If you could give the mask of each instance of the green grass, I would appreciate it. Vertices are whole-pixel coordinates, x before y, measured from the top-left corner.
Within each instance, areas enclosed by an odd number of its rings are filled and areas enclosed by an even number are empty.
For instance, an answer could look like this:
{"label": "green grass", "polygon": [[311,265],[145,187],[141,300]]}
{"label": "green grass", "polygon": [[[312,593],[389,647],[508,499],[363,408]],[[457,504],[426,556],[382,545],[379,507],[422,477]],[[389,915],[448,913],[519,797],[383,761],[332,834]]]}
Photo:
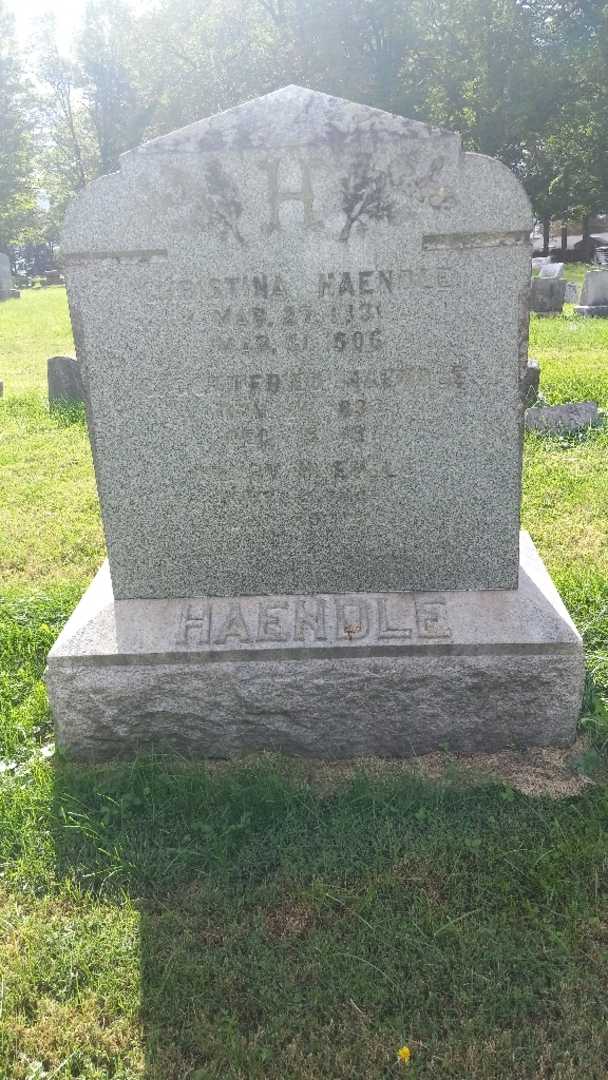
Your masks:
{"label": "green grass", "polygon": [[[604,1079],[608,1060],[608,788],[599,783],[569,800],[528,799],[502,783],[466,782],[454,766],[439,783],[396,767],[341,770],[265,757],[215,767],[161,759],[82,770],[48,757],[53,730],[40,677],[49,647],[104,554],[86,430],[79,410],[49,415],[44,400],[46,356],[67,350],[68,328],[64,291],[52,288],[0,307],[13,337],[1,336],[4,376],[10,395],[0,406],[0,568],[3,594],[0,608],[0,1076],[4,1080],[303,1080],[392,1077],[547,1080]],[[590,683],[584,723],[598,762],[608,735],[608,433],[602,429],[574,438],[526,438],[523,516],[586,640]],[[552,401],[592,397],[608,407],[608,321],[576,319],[533,318],[530,351],[541,361],[543,392]],[[400,1070],[395,1052],[405,1042],[413,1048],[412,1064]]]}
{"label": "green grass", "polygon": [[22,290],[20,300],[11,300],[0,304],[0,378],[4,383],[4,396],[18,395],[34,391],[46,393],[46,363],[48,358],[55,355],[74,355],[74,346],[67,305],[65,288],[59,286],[40,289]]}
{"label": "green grass", "polygon": [[4,404],[0,403],[0,504],[2,508],[2,529],[0,533],[0,565],[2,569],[4,590],[31,586],[46,589],[58,583],[77,582],[83,586],[101,563],[104,549],[90,450],[83,411],[78,409],[56,409],[50,414],[46,403],[36,394],[8,398]]}

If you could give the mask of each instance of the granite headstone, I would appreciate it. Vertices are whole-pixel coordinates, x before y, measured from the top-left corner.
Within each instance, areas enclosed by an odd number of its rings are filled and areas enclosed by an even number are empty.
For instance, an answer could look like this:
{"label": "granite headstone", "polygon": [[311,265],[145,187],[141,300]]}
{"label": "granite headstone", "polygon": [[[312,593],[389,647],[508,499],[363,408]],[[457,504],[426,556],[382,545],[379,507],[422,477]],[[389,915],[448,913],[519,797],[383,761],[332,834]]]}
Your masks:
{"label": "granite headstone", "polygon": [[527,430],[533,430],[544,433],[561,434],[566,434],[578,432],[600,424],[601,420],[597,404],[591,400],[581,402],[571,402],[553,406],[544,406],[528,409],[525,418],[525,425]]}
{"label": "granite headstone", "polygon": [[[93,449],[116,598],[405,589],[514,588],[517,582],[520,473],[518,366],[521,320],[525,318],[530,255],[529,206],[523,189],[500,162],[461,151],[458,135],[300,88],[288,88],[146,144],[122,157],[120,172],[94,182],[70,209],[61,246],[79,357],[86,373],[91,412]],[[454,453],[454,410],[459,413],[458,453]]]}
{"label": "granite headstone", "polygon": [[6,300],[10,298],[13,286],[12,281],[12,277],[9,257],[4,253],[0,252],[0,301]]}
{"label": "granite headstone", "polygon": [[608,316],[608,269],[598,269],[586,272],[578,307],[574,309],[577,314],[603,317]]}
{"label": "granite headstone", "polygon": [[528,408],[534,404],[538,397],[540,382],[540,367],[537,360],[529,358],[521,383],[521,396],[525,408]]}
{"label": "granite headstone", "polygon": [[526,372],[531,213],[524,190],[503,164],[462,150],[457,134],[292,86],[158,139],[122,156],[120,172],[99,179],[80,195],[69,212],[61,250],[77,347],[87,387],[89,424],[109,558],[51,652],[46,676],[61,747],[76,757],[108,757],[159,744],[217,756],[264,747],[336,758],[363,753],[409,754],[445,744],[463,749],[572,740],[582,681],[581,641],[528,538],[519,539],[523,380]]}
{"label": "granite headstone", "polygon": [[543,279],[547,278],[549,279],[560,278],[563,276],[564,268],[564,263],[547,262],[540,268],[539,277]]}
{"label": "granite headstone", "polygon": [[546,278],[537,277],[532,279],[530,291],[530,310],[542,314],[553,314],[562,312],[565,297],[566,283],[564,279],[552,277]]}
{"label": "granite headstone", "polygon": [[53,405],[60,401],[69,402],[81,402],[85,400],[83,382],[79,362],[72,357],[62,356],[58,356],[47,359],[48,404]]}

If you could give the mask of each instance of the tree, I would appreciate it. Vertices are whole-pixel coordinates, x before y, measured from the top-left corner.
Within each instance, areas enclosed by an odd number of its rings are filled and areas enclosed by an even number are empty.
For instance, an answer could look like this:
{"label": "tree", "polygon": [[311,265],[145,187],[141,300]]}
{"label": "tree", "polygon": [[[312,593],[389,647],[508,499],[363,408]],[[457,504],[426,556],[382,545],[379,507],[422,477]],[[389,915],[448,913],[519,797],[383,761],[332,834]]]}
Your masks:
{"label": "tree", "polygon": [[0,250],[7,251],[9,247],[20,240],[36,203],[32,162],[33,148],[32,144],[33,130],[30,89],[25,78],[16,46],[13,29],[13,21],[0,0]]}
{"label": "tree", "polygon": [[57,46],[55,21],[53,15],[46,15],[40,22],[35,40],[39,89],[38,94],[37,161],[43,193],[39,218],[39,239],[53,243],[58,240],[67,203],[75,194],[97,175],[99,158],[93,133],[79,92],[80,72],[74,61],[61,55]]}
{"label": "tree", "polygon": [[77,49],[77,56],[80,73],[79,83],[90,127],[94,133],[98,158],[97,171],[103,173],[116,171],[121,153],[139,144],[148,122],[150,109],[142,101],[130,69],[133,21],[129,5],[122,0],[89,0],[85,10],[83,26]]}

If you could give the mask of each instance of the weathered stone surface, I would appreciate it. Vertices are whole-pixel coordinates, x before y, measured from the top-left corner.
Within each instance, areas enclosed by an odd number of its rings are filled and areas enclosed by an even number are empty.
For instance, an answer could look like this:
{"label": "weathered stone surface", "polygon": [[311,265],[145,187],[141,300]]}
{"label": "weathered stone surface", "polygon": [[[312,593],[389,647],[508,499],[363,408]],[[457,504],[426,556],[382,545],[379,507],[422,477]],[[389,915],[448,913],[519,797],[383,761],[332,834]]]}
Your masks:
{"label": "weathered stone surface", "polygon": [[576,304],[578,297],[579,291],[577,283],[567,281],[565,291],[564,302],[569,303]]}
{"label": "weathered stone surface", "polygon": [[530,358],[523,376],[521,386],[521,395],[523,404],[525,408],[529,408],[537,400],[539,391],[540,379],[540,367],[536,359]]}
{"label": "weathered stone surface", "polygon": [[120,173],[96,180],[68,212],[62,250],[77,346],[87,383],[95,464],[115,594],[119,598],[274,593],[513,588],[517,582],[521,435],[520,364],[525,363],[531,214],[524,190],[500,162],[462,152],[458,135],[296,87],[290,87],[146,144],[122,157]]}
{"label": "weathered stone surface", "polygon": [[551,406],[545,406],[528,409],[525,416],[525,423],[526,429],[550,433],[573,433],[601,423],[597,403],[590,401]]}
{"label": "weathered stone surface", "polygon": [[590,270],[586,273],[581,293],[579,306],[575,307],[575,312],[582,315],[595,315],[604,317],[608,315],[608,269]]}
{"label": "weathered stone surface", "polygon": [[12,286],[12,277],[9,257],[0,251],[0,301],[9,299],[11,295]]}
{"label": "weathered stone surface", "polygon": [[60,401],[85,401],[85,394],[81,370],[78,361],[73,358],[65,356],[57,356],[48,359],[47,364],[48,393],[49,403],[53,404]]}
{"label": "weathered stone surface", "polygon": [[539,313],[561,313],[564,301],[566,284],[562,278],[544,278],[538,277],[532,279],[530,291],[530,310]]}
{"label": "weathered stone surface", "polygon": [[539,277],[543,279],[563,278],[564,267],[564,263],[547,262],[540,268]]}
{"label": "weathered stone surface", "polygon": [[114,601],[107,565],[101,570],[51,652],[45,678],[55,715],[59,747],[73,758],[98,760],[161,747],[220,758],[263,748],[332,759],[371,754],[406,756],[446,746],[460,750],[492,750],[525,745],[569,744],[574,738],[583,685],[582,642],[528,536],[523,533],[519,589],[508,591],[342,596],[293,596]]}

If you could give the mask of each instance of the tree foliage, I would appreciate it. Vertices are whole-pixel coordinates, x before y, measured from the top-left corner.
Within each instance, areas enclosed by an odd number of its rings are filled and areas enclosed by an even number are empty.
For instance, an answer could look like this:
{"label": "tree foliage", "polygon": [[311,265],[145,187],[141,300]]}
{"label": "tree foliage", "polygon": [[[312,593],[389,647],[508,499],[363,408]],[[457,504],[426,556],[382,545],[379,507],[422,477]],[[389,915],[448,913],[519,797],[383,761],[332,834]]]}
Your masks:
{"label": "tree foliage", "polygon": [[288,83],[298,83],[460,131],[465,147],[499,157],[523,179],[539,217],[601,211],[608,205],[607,114],[608,7],[603,0],[204,0],[156,0],[134,10],[127,0],[88,0],[72,58],[59,55],[49,22],[39,34],[37,75],[41,86],[38,160],[48,198],[47,229],[57,230],[67,198],[96,175],[117,169],[120,154],[139,142]]}
{"label": "tree foliage", "polygon": [[32,223],[36,203],[33,164],[31,101],[29,89],[16,46],[13,30],[13,20],[0,0],[0,250],[7,251],[10,245],[24,237]]}

